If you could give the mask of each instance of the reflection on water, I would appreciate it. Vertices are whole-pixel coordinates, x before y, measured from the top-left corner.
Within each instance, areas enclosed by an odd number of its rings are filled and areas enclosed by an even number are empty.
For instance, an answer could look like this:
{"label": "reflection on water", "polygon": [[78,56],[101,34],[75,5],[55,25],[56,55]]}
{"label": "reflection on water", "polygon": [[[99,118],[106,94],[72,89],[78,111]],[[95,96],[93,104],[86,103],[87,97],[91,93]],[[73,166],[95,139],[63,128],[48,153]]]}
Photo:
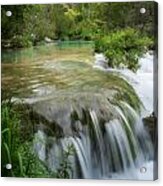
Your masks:
{"label": "reflection on water", "polygon": [[[58,90],[72,86],[73,83],[81,83],[83,77],[82,76],[85,71],[89,71],[90,66],[89,65],[93,60],[93,47],[92,43],[88,42],[87,44],[83,43],[78,43],[76,47],[74,43],[65,43],[63,44],[59,43],[58,45],[54,44],[47,45],[34,47],[34,48],[14,50],[4,51],[2,53],[2,90],[5,92],[9,92],[13,96],[24,97],[35,96],[39,96],[49,94],[50,92]],[[73,82],[71,81],[76,80]],[[84,67],[87,66],[87,68]]]}

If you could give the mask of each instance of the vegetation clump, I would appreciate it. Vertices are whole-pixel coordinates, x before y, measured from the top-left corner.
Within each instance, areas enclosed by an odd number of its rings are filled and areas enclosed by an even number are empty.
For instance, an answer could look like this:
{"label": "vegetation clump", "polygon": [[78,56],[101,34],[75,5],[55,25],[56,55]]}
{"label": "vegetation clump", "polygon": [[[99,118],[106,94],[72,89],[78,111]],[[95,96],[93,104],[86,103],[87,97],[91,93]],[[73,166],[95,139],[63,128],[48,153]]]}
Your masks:
{"label": "vegetation clump", "polygon": [[108,60],[108,65],[113,68],[118,67],[126,67],[134,71],[136,71],[137,70],[139,66],[138,61],[139,57],[149,50],[149,48],[151,48],[153,44],[153,42],[151,38],[146,36],[142,36],[140,32],[138,30],[130,28],[126,28],[126,29],[119,30],[103,36],[95,41],[95,51],[104,53]]}
{"label": "vegetation clump", "polygon": [[[21,118],[23,113],[19,112],[15,110],[14,104],[9,101],[3,101],[2,103],[1,110],[2,136],[2,144],[1,153],[3,158],[1,166],[2,174],[3,177],[47,177],[52,178],[50,177],[61,178],[71,178],[72,174],[72,169],[71,164],[69,160],[69,156],[73,155],[74,151],[73,152],[73,147],[69,144],[67,151],[63,152],[64,160],[60,165],[60,167],[54,171],[50,170],[46,164],[46,163],[39,159],[39,158],[33,148],[33,139],[28,139],[24,140],[21,129]],[[7,169],[6,166],[7,164],[11,164],[11,169]]]}

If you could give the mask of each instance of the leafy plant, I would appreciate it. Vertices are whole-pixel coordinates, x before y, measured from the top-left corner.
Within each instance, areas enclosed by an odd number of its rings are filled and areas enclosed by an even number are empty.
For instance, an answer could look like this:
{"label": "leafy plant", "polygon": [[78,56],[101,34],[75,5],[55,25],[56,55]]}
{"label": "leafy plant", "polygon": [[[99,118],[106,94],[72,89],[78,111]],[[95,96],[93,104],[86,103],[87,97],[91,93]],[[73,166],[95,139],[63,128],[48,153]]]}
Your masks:
{"label": "leafy plant", "polygon": [[18,48],[27,47],[31,47],[33,45],[32,40],[30,37],[21,35],[18,35],[14,36],[11,40],[11,44],[12,48]]}
{"label": "leafy plant", "polygon": [[146,36],[142,36],[140,32],[137,30],[130,28],[120,30],[116,31],[97,39],[95,42],[95,51],[104,53],[105,55],[108,59],[108,65],[111,67],[118,67],[122,65],[134,71],[135,71],[139,68],[138,61],[139,57],[147,51],[153,44],[153,43],[152,39]]}
{"label": "leafy plant", "polygon": [[[58,170],[53,171],[49,169],[45,162],[39,159],[33,149],[33,140],[29,139],[24,140],[22,135],[21,134],[21,118],[23,113],[19,114],[21,113],[15,109],[14,105],[10,100],[8,101],[2,101],[1,110],[1,116],[2,130],[1,135],[2,133],[2,149],[1,147],[2,161],[1,168],[2,172],[2,176],[7,177],[14,177],[12,176],[21,177],[47,177],[66,178],[70,178],[72,174],[72,169],[71,164],[69,160],[69,156],[73,155],[73,148],[72,146],[68,146],[68,150],[63,153],[63,160]],[[12,165],[12,169],[6,169],[6,168],[7,163]]]}
{"label": "leafy plant", "polygon": [[[67,4],[41,5],[2,5],[2,47],[5,48],[11,48],[30,47],[32,43],[34,46],[39,42],[44,40],[45,37],[51,38],[53,40],[59,39],[60,40],[75,40],[77,39],[92,40],[102,34],[106,35],[111,32],[126,28],[128,26],[143,33],[149,36],[153,36],[155,32],[154,23],[155,19],[154,18],[155,13],[154,2],[140,2],[124,3],[117,2],[113,3],[82,3],[78,4],[72,3]],[[147,10],[145,14],[139,14],[140,7],[143,7]],[[5,12],[9,10],[12,12],[12,16],[7,17]]]}

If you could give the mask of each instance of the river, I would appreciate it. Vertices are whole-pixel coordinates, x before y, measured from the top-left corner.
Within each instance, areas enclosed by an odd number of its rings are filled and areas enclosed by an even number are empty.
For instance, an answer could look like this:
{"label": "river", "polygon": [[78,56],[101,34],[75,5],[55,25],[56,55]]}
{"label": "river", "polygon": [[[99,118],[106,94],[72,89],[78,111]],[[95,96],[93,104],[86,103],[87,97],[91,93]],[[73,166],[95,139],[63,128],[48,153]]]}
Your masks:
{"label": "river", "polygon": [[[113,69],[104,67],[101,63],[103,56],[100,54],[94,56],[92,43],[81,43],[77,44],[65,43],[59,45],[49,44],[51,45],[40,46],[29,49],[22,49],[15,51],[2,52],[2,91],[3,95],[11,94],[13,101],[29,104],[37,115],[42,116],[44,120],[41,119],[36,123],[33,147],[41,160],[44,161],[51,170],[56,170],[60,165],[64,157],[64,152],[71,144],[75,152],[69,159],[72,166],[71,178],[117,179],[153,180],[153,145],[147,130],[144,126],[142,119],[144,112],[148,115],[153,111],[153,60],[152,55],[146,54],[140,61],[140,68],[136,74],[126,69]],[[146,170],[145,174],[140,171],[143,166]]]}

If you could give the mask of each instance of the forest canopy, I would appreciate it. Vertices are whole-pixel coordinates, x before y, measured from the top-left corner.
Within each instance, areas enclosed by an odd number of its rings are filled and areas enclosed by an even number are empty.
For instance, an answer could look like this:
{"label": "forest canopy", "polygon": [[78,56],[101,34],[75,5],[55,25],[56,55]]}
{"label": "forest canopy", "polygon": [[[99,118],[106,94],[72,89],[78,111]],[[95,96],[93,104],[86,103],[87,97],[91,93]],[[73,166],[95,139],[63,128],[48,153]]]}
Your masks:
{"label": "forest canopy", "polygon": [[[154,32],[153,28],[154,22],[154,9],[153,2],[141,2],[137,3],[96,3],[74,4],[58,4],[36,5],[22,5],[14,6],[16,5],[5,6],[7,5],[2,6],[2,47],[10,46],[12,48],[26,47],[38,44],[36,43],[45,39],[45,37],[49,38],[53,40],[94,40],[94,39],[114,31],[128,27],[138,30],[140,30],[142,34],[146,34],[151,37],[153,36]],[[140,14],[140,8],[143,7],[147,10],[145,14]],[[12,15],[10,16],[6,16],[6,11],[11,11]]]}

